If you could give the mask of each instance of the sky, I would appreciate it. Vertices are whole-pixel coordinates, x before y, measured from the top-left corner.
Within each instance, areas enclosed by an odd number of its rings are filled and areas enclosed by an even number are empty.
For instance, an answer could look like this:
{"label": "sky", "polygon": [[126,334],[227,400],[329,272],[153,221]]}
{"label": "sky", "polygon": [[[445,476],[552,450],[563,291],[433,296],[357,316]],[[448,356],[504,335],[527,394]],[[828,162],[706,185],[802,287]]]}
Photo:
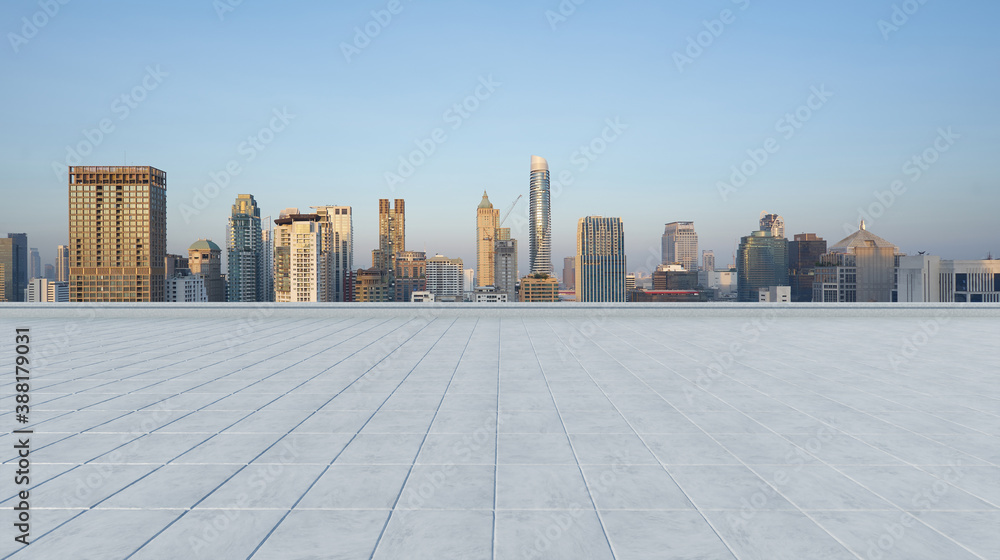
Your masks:
{"label": "sky", "polygon": [[703,249],[714,250],[719,267],[732,263],[738,239],[756,229],[761,210],[783,215],[788,235],[813,231],[834,244],[866,218],[868,229],[912,254],[921,250],[955,260],[1000,255],[997,231],[1000,67],[1000,4],[983,0],[850,0],[822,2],[740,0],[676,1],[541,0],[535,1],[367,0],[329,3],[210,0],[163,2],[20,0],[0,4],[0,73],[0,233],[25,232],[46,263],[55,261],[55,246],[68,242],[66,165],[151,165],[167,172],[169,253],[182,253],[200,237],[223,244],[231,205],[237,193],[253,193],[264,215],[276,217],[283,208],[334,204],[354,207],[355,267],[368,267],[377,241],[378,198],[405,198],[407,249],[458,257],[474,267],[476,208],[485,189],[502,214],[523,194],[506,223],[520,241],[519,268],[528,271],[527,212],[530,155],[546,157],[552,174],[553,261],[559,275],[564,257],[575,254],[576,220],[587,215],[618,216],[624,221],[629,270],[649,272],[658,262],[664,223],[693,220]]}

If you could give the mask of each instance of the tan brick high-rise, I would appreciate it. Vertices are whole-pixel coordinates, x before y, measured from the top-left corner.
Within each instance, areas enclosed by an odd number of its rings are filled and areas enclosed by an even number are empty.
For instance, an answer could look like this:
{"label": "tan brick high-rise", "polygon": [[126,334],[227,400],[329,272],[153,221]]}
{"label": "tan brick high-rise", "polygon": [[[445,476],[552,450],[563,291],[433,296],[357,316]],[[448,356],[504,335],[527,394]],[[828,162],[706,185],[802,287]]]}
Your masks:
{"label": "tan brick high-rise", "polygon": [[166,172],[149,166],[71,166],[69,170],[69,298],[71,302],[162,302],[165,297],[166,211]]}
{"label": "tan brick high-rise", "polygon": [[488,198],[485,190],[482,200],[477,209],[477,258],[476,287],[494,285],[495,251],[495,243],[499,218],[499,210],[494,208]]}

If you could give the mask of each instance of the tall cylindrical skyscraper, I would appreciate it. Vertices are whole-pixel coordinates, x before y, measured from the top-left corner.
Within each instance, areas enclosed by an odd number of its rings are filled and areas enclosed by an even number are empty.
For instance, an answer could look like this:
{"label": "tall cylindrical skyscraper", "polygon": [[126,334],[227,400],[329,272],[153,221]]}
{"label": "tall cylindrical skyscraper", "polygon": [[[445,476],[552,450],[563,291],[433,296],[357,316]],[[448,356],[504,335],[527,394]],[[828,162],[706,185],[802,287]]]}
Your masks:
{"label": "tall cylindrical skyscraper", "polygon": [[550,274],[552,270],[551,259],[551,223],[550,200],[550,176],[547,162],[544,158],[537,156],[531,156],[530,181],[529,254],[530,269],[532,274]]}

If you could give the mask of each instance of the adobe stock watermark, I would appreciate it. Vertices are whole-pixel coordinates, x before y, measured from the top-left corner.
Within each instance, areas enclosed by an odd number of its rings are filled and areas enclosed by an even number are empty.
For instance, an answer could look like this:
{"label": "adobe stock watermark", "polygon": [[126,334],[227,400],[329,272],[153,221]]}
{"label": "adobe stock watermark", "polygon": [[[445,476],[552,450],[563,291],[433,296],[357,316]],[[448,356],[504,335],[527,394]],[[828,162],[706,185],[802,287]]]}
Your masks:
{"label": "adobe stock watermark", "polygon": [[[933,509],[949,491],[952,484],[956,484],[964,477],[962,460],[959,458],[948,462],[948,468],[942,475],[942,480],[937,480],[928,487],[914,493],[911,498],[911,504],[907,511],[928,510]],[[876,538],[865,541],[868,546],[865,552],[865,557],[869,560],[881,560],[903,540],[908,530],[917,523],[916,518],[904,510],[900,515],[898,522],[883,524],[882,531]]]}
{"label": "adobe stock watermark", "polygon": [[[747,157],[741,164],[731,167],[731,175],[727,182],[717,182],[717,190],[724,203],[741,188],[769,162],[772,156],[780,151],[782,145],[778,138],[772,136],[764,140],[761,147],[746,150]],[[806,102],[791,112],[787,113],[776,122],[774,126],[775,131],[780,134],[784,141],[788,141],[794,138],[806,123],[812,119],[816,113],[823,109],[835,94],[823,84],[818,86],[812,86]]]}
{"label": "adobe stock watermark", "polygon": [[[722,10],[716,19],[706,20],[702,22],[704,29],[696,34],[687,37],[686,47],[683,52],[675,50],[671,56],[679,73],[683,73],[685,66],[691,65],[703,55],[705,51],[713,45],[717,39],[721,37],[727,28],[737,21],[737,12],[727,8]],[[745,11],[750,5],[750,0],[730,0],[738,7],[739,11]]]}
{"label": "adobe stock watermark", "polygon": [[[416,148],[404,156],[399,156],[396,170],[385,172],[384,177],[390,190],[395,192],[396,187],[414,175],[417,169],[424,165],[428,160],[449,137],[444,127],[435,127],[426,137],[414,139],[414,144]],[[494,81],[492,73],[486,77],[480,76],[479,83],[470,94],[444,111],[442,119],[446,125],[450,125],[450,130],[457,131],[480,109],[482,103],[490,99],[502,83]]]}
{"label": "adobe stock watermark", "polygon": [[226,15],[232,12],[243,3],[243,0],[213,0],[212,5],[220,22],[224,21]]}
{"label": "adobe stock watermark", "polygon": [[877,23],[878,28],[886,42],[890,41],[891,34],[897,32],[910,21],[910,18],[915,15],[929,0],[905,0],[899,4],[893,4],[891,13],[889,19],[880,19]]}
{"label": "adobe stock watermark", "polygon": [[[962,136],[953,132],[951,127],[945,128],[939,128],[937,136],[929,147],[907,159],[901,169],[901,173],[910,179],[910,183],[916,183],[939,161],[942,155],[950,150]],[[886,211],[894,205],[896,201],[908,191],[908,187],[902,179],[895,179],[889,186],[888,190],[881,191],[877,190],[873,191],[874,201],[865,208],[859,207],[857,219],[854,224],[844,223],[843,228],[848,235],[856,231],[857,225],[862,219],[869,226],[884,215]]]}
{"label": "adobe stock watermark", "polygon": [[558,25],[567,21],[569,17],[576,13],[577,7],[585,3],[587,0],[561,0],[554,10],[550,9],[545,11],[545,18],[554,32]]}
{"label": "adobe stock watermark", "polygon": [[905,365],[915,358],[923,347],[930,343],[933,339],[950,320],[949,316],[942,312],[938,312],[934,318],[920,321],[919,326],[913,333],[903,338],[897,351],[892,352],[888,357],[889,364],[894,372],[898,372],[900,367]]}
{"label": "adobe stock watermark", "polygon": [[[66,156],[63,162],[53,161],[51,165],[57,180],[65,180],[68,172],[68,167],[82,165],[85,157],[89,156],[112,134],[118,129],[113,117],[104,117],[92,128],[86,128],[82,130],[83,139],[75,144],[66,146]],[[137,85],[115,98],[111,104],[109,109],[112,115],[117,117],[118,122],[124,121],[149,97],[150,93],[158,88],[170,74],[161,69],[160,65],[150,66],[145,67],[146,72]]]}
{"label": "adobe stock watermark", "polygon": [[382,31],[390,25],[396,16],[403,12],[405,8],[401,0],[389,0],[383,9],[370,11],[371,19],[361,26],[354,26],[355,33],[351,42],[340,42],[340,49],[347,63],[351,64],[354,57],[361,54],[363,50],[369,47],[374,39],[381,35]]}
{"label": "adobe stock watermark", "polygon": [[255,160],[275,139],[278,134],[286,129],[296,115],[289,113],[287,107],[272,109],[272,116],[266,125],[237,145],[236,150],[241,159],[230,159],[223,168],[209,173],[210,182],[206,183],[203,187],[193,189],[190,203],[181,203],[178,208],[185,223],[189,224],[192,218],[208,207],[209,203],[220,195],[222,191],[228,187],[234,178],[239,176],[243,171],[246,164]]}
{"label": "adobe stock watermark", "polygon": [[27,44],[60,13],[61,7],[67,5],[71,0],[39,0],[37,3],[40,9],[34,12],[30,17],[26,16],[21,18],[21,26],[18,33],[14,32],[8,32],[8,39],[15,54],[19,53],[21,48]]}

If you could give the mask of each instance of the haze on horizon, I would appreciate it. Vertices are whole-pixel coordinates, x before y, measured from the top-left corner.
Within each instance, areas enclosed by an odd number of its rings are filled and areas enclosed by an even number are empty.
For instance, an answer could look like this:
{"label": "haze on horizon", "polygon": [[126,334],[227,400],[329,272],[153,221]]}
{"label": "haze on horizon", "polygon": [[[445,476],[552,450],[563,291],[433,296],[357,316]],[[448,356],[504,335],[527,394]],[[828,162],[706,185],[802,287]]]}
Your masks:
{"label": "haze on horizon", "polygon": [[55,0],[0,5],[0,69],[7,78],[0,99],[0,234],[25,231],[47,264],[68,236],[65,165],[152,165],[168,173],[168,252],[183,253],[198,238],[211,238],[223,246],[230,206],[238,193],[250,193],[273,219],[283,208],[335,204],[354,207],[355,267],[367,267],[377,243],[377,199],[404,198],[407,206],[407,248],[458,257],[474,268],[476,208],[484,190],[502,214],[523,194],[507,224],[519,240],[521,273],[527,270],[527,198],[530,155],[546,157],[552,174],[553,265],[561,275],[562,257],[575,253],[576,220],[589,214],[623,218],[630,270],[649,270],[666,222],[694,220],[702,249],[714,250],[719,267],[729,264],[739,238],[755,229],[762,209],[783,215],[788,236],[813,231],[834,244],[857,226],[864,208],[868,229],[912,254],[922,251],[957,260],[1000,254],[995,225],[1000,198],[994,160],[1000,146],[997,3],[891,0],[808,3],[737,0],[608,3],[589,0],[489,3],[374,0],[328,6],[296,1],[274,5],[228,0],[138,4],[115,0],[93,5]]}

